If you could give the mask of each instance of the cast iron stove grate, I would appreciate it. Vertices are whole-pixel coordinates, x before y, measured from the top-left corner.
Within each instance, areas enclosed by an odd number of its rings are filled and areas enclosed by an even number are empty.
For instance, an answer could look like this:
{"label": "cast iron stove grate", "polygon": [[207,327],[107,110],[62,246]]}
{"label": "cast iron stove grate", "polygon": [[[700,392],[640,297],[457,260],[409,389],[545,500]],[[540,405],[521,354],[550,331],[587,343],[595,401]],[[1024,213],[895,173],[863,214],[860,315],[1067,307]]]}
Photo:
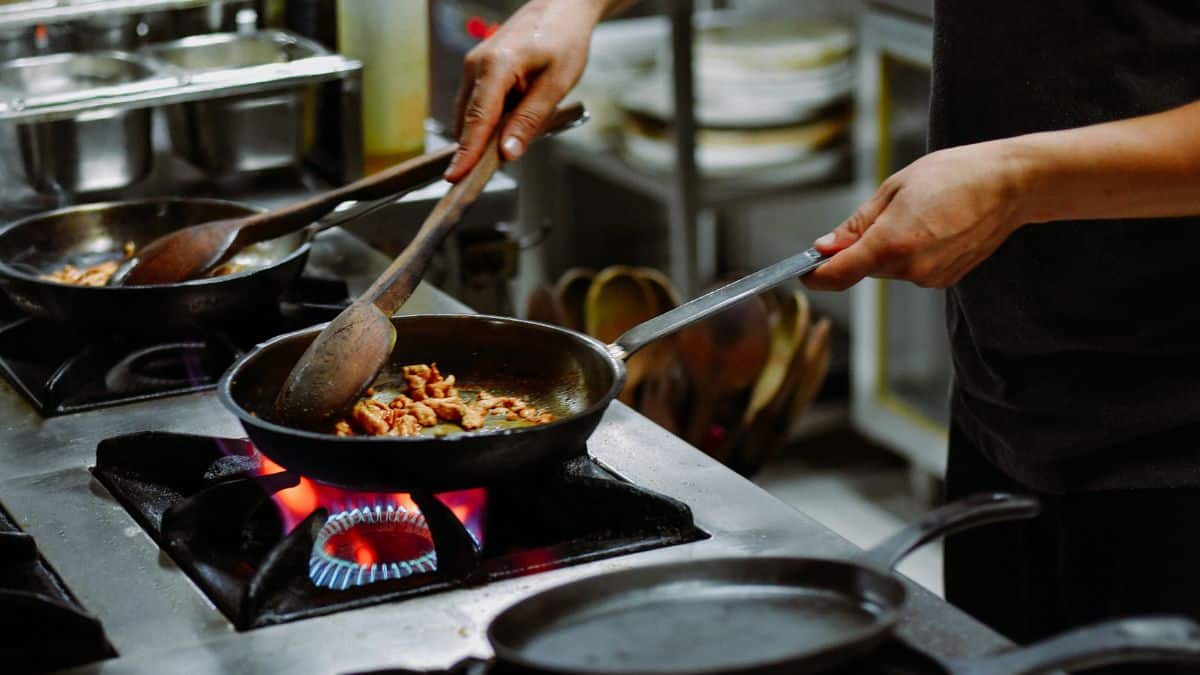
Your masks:
{"label": "cast iron stove grate", "polygon": [[301,277],[276,309],[269,309],[249,320],[236,321],[198,335],[161,338],[111,336],[96,340],[71,329],[25,316],[5,301],[7,311],[0,313],[7,321],[0,326],[0,372],[45,418],[59,415],[211,389],[238,356],[266,338],[332,319],[348,301],[348,291],[343,281]]}
{"label": "cast iron stove grate", "polygon": [[59,577],[40,555],[34,539],[18,527],[6,511],[0,508],[0,664],[17,672],[43,672],[81,665],[116,656],[99,621],[86,613]]}
{"label": "cast iron stove grate", "polygon": [[[420,509],[419,526],[424,527],[431,553],[410,565],[372,566],[373,581],[360,585],[369,561],[362,561],[357,576],[335,571],[330,583],[324,544],[349,514],[375,514],[378,523],[413,525],[410,513],[382,508],[378,503],[354,503],[353,492],[330,512],[325,507],[297,514],[286,495],[316,484],[270,464],[245,440],[153,432],[109,438],[99,444],[93,474],[237,627],[244,630],[471,585],[707,538],[707,534],[695,526],[688,506],[627,482],[586,456],[506,484],[469,491],[487,496],[479,535],[470,531],[446,505],[465,493],[403,495]],[[287,533],[285,517],[300,521]]]}

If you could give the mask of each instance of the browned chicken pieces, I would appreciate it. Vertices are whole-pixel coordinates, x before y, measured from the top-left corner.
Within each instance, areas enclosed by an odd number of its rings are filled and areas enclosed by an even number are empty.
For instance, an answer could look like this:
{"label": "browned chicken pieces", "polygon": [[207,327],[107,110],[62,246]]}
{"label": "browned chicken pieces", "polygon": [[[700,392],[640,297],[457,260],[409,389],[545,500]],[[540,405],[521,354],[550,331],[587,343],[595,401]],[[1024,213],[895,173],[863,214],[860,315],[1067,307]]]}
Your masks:
{"label": "browned chicken pieces", "polygon": [[436,364],[404,366],[402,376],[406,384],[405,390],[386,403],[378,398],[376,391],[368,390],[367,395],[356,403],[348,418],[335,423],[334,433],[340,436],[368,435],[377,436],[412,436],[421,434],[425,429],[445,422],[455,424],[467,431],[483,428],[490,415],[514,422],[521,421],[531,424],[545,424],[554,420],[554,416],[548,411],[536,408],[518,397],[498,397],[481,390],[475,400],[469,403],[460,396],[454,375],[442,376]]}
{"label": "browned chicken pieces", "polygon": [[[52,273],[41,275],[39,279],[71,285],[100,287],[105,286],[116,272],[121,263],[115,260],[103,262],[83,269],[68,264]],[[215,268],[208,276],[217,277],[236,273],[248,268],[246,264],[229,261]],[[132,258],[137,249],[133,241],[127,241],[121,247],[126,260]]]}

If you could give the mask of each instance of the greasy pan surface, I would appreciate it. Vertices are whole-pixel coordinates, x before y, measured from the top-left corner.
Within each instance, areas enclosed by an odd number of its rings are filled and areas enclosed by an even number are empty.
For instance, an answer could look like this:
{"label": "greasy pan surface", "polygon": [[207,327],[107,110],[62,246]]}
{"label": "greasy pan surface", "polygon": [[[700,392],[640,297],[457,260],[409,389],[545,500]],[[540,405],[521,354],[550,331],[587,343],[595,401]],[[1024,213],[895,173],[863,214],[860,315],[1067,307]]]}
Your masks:
{"label": "greasy pan surface", "polygon": [[500,614],[489,627],[489,637],[500,661],[538,672],[577,673],[816,673],[876,648],[895,621],[895,610],[905,601],[904,587],[889,575],[845,561],[795,558],[731,558],[666,564],[611,573],[554,588],[520,602]]}
{"label": "greasy pan surface", "polygon": [[557,420],[545,425],[518,428],[490,427],[472,432],[412,437],[343,437],[294,429],[271,422],[275,397],[298,358],[324,326],[318,326],[270,340],[240,359],[225,375],[218,389],[223,403],[236,414],[260,451],[282,466],[319,481],[354,489],[375,491],[446,490],[485,485],[567,460],[586,452],[586,441],[624,382],[624,363],[610,356],[603,344],[586,336],[552,326],[507,318],[470,315],[394,317],[397,337],[390,364],[376,381],[378,386],[398,379],[403,365],[436,362],[443,374],[454,374],[465,397],[481,387],[496,395],[517,395],[554,413]]}
{"label": "greasy pan surface", "polygon": [[166,285],[105,287],[70,286],[37,278],[69,264],[81,267],[123,258],[122,245],[129,240],[142,247],[161,235],[194,224],[254,213],[259,209],[223,200],[181,198],[90,204],[43,213],[11,223],[0,230],[0,285],[21,310],[34,316],[91,329],[129,333],[151,333],[187,327],[204,327],[272,304],[301,272],[310,248],[299,232],[251,247],[234,259],[251,267],[236,274]]}

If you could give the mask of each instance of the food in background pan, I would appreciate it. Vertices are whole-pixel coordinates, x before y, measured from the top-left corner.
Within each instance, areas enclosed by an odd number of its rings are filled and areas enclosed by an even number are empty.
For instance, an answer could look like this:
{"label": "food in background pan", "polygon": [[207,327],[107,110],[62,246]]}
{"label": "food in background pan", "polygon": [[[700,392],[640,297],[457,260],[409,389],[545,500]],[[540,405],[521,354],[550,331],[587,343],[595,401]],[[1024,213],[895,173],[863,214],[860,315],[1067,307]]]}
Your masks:
{"label": "food in background pan", "polygon": [[[121,261],[110,260],[83,268],[79,268],[71,264],[67,264],[51,273],[40,275],[39,279],[71,285],[99,287],[105,286],[120,267]],[[247,268],[246,264],[233,261],[229,261],[214,269],[208,276],[215,277],[237,273]],[[131,259],[136,251],[136,245],[130,241],[126,241],[122,248],[125,260]]]}
{"label": "food in background pan", "polygon": [[404,366],[401,373],[406,385],[398,394],[369,389],[366,396],[357,402],[346,419],[339,420],[334,427],[334,433],[340,436],[415,436],[444,425],[454,425],[466,432],[482,428],[491,420],[519,426],[529,426],[553,422],[554,415],[518,397],[493,395],[483,390],[474,393],[460,392],[454,375],[443,376],[434,363]]}

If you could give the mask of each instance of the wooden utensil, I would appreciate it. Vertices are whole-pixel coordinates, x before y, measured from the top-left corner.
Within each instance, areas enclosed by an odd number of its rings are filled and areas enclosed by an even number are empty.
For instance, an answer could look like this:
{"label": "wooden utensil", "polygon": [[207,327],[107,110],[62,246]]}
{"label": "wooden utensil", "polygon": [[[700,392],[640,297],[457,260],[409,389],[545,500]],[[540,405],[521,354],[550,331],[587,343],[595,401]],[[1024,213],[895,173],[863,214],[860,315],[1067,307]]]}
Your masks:
{"label": "wooden utensil", "polygon": [[574,330],[586,333],[585,322],[585,306],[587,294],[596,275],[594,270],[587,268],[573,268],[566,271],[559,280],[556,286],[556,293],[567,322],[564,326]]}
{"label": "wooden utensil", "polygon": [[[282,236],[302,228],[319,219],[345,201],[380,199],[416,188],[440,178],[457,149],[457,144],[452,144],[294,204],[253,215],[210,222],[181,229],[150,242],[114,274],[108,285],[136,285],[169,284],[200,277],[214,270],[248,245]],[[547,128],[556,133],[584,120],[582,105],[574,104],[561,109],[549,122]]]}
{"label": "wooden utensil", "polygon": [[[658,315],[653,293],[645,282],[640,279],[633,268],[625,266],[612,266],[601,271],[590,286],[585,302],[585,332],[606,343],[611,342],[631,328]],[[628,405],[634,404],[634,395],[647,373],[647,361],[638,354],[627,360],[627,379],[619,400]]]}
{"label": "wooden utensil", "polygon": [[[499,125],[476,166],[439,201],[406,248],[365,292],[326,326],[306,350],[287,378],[275,402],[276,417],[289,426],[312,429],[326,427],[330,421],[351,407],[387,363],[396,340],[396,333],[390,318],[404,303],[418,284],[438,246],[453,229],[466,209],[473,203],[502,163],[498,148]],[[568,125],[583,117],[583,106],[576,105],[561,109],[551,118],[549,129]]]}
{"label": "wooden utensil", "polygon": [[[647,417],[673,433],[678,434],[679,426],[678,418],[679,404],[687,386],[677,374],[678,353],[674,335],[656,341],[631,358],[631,362],[635,360],[644,361],[640,365],[645,371],[643,382],[636,401],[638,410]],[[637,268],[634,273],[646,286],[651,294],[655,314],[661,314],[679,306],[679,297],[670,280],[661,272],[652,268]]]}
{"label": "wooden utensil", "polygon": [[706,437],[711,426],[718,402],[744,390],[752,384],[765,363],[770,349],[769,322],[766,305],[761,298],[754,296],[680,332],[678,342],[680,354],[692,385],[693,396],[692,413],[686,437],[689,442],[703,449],[707,446]]}
{"label": "wooden utensil", "polygon": [[832,322],[827,318],[823,318],[810,328],[803,350],[798,351],[780,393],[770,405],[760,413],[756,422],[738,439],[737,464],[731,467],[744,475],[751,475],[766,463],[787,437],[795,422],[805,412],[815,399],[827,375],[831,351]]}
{"label": "wooden utensil", "polygon": [[779,295],[777,319],[773,326],[770,353],[767,362],[755,383],[746,409],[742,418],[742,425],[752,425],[759,415],[781,392],[790,367],[797,352],[802,352],[811,319],[808,299],[800,290]]}
{"label": "wooden utensil", "polygon": [[561,326],[565,326],[566,317],[552,287],[543,284],[533,290],[526,304],[525,319]]}

